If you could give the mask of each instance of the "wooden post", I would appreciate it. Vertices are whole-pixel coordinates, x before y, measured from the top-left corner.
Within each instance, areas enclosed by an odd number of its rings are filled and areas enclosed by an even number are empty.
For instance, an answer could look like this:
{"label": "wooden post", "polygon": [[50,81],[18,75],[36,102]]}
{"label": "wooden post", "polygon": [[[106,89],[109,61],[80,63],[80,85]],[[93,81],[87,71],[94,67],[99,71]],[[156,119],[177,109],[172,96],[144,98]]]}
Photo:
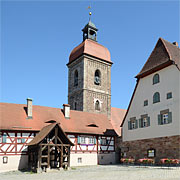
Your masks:
{"label": "wooden post", "polygon": [[36,171],[41,172],[42,168],[41,170],[41,166],[42,156],[41,158],[42,154],[42,147],[43,146],[39,145],[38,158],[38,170]]}
{"label": "wooden post", "polygon": [[47,168],[50,168],[50,146],[48,146],[48,155],[47,159],[48,157],[47,162]]}
{"label": "wooden post", "polygon": [[61,145],[61,169],[63,166],[63,145]]}
{"label": "wooden post", "polygon": [[70,167],[70,145],[68,148],[68,158],[67,156],[68,160],[68,167]]}

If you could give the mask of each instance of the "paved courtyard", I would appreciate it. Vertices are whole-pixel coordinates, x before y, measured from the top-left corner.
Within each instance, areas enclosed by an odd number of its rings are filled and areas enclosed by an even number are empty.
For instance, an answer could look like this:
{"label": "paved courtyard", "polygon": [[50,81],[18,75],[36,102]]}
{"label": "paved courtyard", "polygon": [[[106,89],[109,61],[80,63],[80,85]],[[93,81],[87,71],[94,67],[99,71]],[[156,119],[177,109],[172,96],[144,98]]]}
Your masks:
{"label": "paved courtyard", "polygon": [[171,168],[165,167],[164,168],[158,167],[146,167],[132,166],[110,165],[111,166],[105,165],[107,166],[93,166],[79,167],[73,168],[67,171],[62,170],[60,171],[53,171],[46,173],[36,174],[28,172],[24,172],[16,171],[10,172],[0,173],[0,180],[87,180],[140,180],[180,180],[180,167],[175,167]]}

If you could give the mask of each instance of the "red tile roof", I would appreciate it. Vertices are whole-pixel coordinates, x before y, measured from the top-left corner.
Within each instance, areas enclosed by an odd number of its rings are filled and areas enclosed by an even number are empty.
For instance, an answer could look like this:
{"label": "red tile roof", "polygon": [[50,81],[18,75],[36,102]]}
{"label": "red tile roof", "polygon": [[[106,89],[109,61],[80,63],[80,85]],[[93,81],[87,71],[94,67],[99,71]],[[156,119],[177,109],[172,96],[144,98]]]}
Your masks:
{"label": "red tile roof", "polygon": [[161,38],[160,37],[155,47],[150,56],[143,67],[139,74],[135,77],[137,78],[141,78],[157,71],[172,64],[176,64],[180,69],[180,49],[175,45]]}
{"label": "red tile roof", "polygon": [[120,126],[122,122],[124,117],[127,110],[123,109],[116,108],[112,107],[111,110],[111,122],[114,129],[118,135],[119,136],[121,136],[121,130]]}
{"label": "red tile roof", "polygon": [[[122,121],[123,117],[121,117],[122,113],[118,118],[117,114],[112,116],[111,121],[105,116],[106,115],[84,112],[71,110],[70,113],[70,119],[65,119],[62,109],[42,106],[33,105],[33,116],[32,120],[27,118],[26,109],[26,105],[22,104],[2,103],[0,103],[0,130],[21,130],[36,131],[40,131],[45,125],[46,127],[48,121],[60,123],[60,125],[64,132],[69,133],[77,133],[94,134],[98,134],[115,135],[114,129],[113,127],[116,126],[117,121]],[[97,126],[90,126],[88,125],[93,124]],[[113,111],[111,112],[115,112],[117,113],[118,111],[111,110]],[[120,127],[116,127],[115,129],[116,129]],[[113,124],[115,125],[113,126],[111,125]],[[113,123],[111,124],[112,120]]]}
{"label": "red tile roof", "polygon": [[84,41],[79,45],[73,49],[69,57],[69,63],[73,62],[73,61],[79,57],[84,54],[87,54],[94,57],[101,59],[101,60],[106,61],[110,63],[112,63],[109,50],[105,47],[94,41],[89,39],[87,39]]}

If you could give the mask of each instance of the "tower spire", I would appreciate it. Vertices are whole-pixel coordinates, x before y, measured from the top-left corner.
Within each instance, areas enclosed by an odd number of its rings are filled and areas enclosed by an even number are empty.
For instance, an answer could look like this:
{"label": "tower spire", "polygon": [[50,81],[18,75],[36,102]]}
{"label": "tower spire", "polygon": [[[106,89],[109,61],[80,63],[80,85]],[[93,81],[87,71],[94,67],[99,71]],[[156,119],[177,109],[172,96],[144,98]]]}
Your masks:
{"label": "tower spire", "polygon": [[[86,26],[82,29],[83,33],[83,41],[87,40],[85,39],[90,39],[96,41],[97,41],[97,32],[98,30],[94,24],[92,23],[91,18],[91,14],[92,14],[90,10],[89,13],[89,21],[87,25],[86,23]],[[91,6],[88,6],[88,9],[91,9]]]}

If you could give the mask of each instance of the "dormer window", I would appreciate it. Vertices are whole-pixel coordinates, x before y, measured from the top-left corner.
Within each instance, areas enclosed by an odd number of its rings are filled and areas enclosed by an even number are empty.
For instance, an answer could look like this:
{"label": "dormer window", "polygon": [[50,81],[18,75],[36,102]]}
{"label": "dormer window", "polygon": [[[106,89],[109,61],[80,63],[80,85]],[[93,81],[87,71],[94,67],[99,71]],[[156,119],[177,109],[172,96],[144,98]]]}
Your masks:
{"label": "dormer window", "polygon": [[153,85],[159,83],[160,81],[160,79],[159,74],[155,74],[153,77]]}
{"label": "dormer window", "polygon": [[95,71],[94,80],[94,84],[96,85],[100,85],[101,81],[101,74],[99,70],[97,70]]}
{"label": "dormer window", "polygon": [[78,86],[78,72],[77,69],[74,73],[74,86]]}

